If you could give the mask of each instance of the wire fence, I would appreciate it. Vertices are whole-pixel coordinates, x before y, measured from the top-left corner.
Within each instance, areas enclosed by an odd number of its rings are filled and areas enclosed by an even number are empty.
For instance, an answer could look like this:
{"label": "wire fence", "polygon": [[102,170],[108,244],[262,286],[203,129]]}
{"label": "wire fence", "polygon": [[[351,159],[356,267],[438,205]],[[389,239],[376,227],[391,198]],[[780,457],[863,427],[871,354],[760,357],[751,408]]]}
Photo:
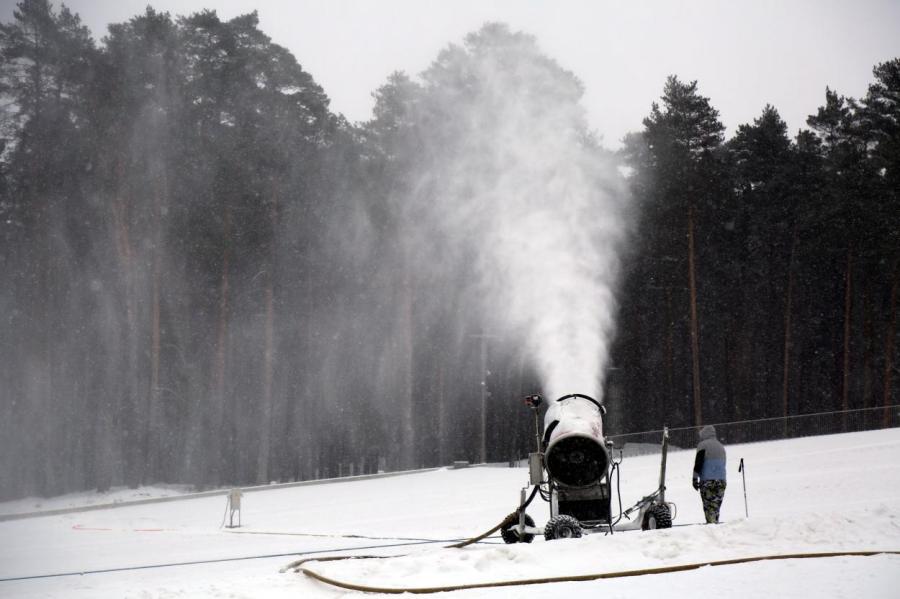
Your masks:
{"label": "wire fence", "polygon": [[[884,407],[866,408],[732,422],[714,423],[718,439],[727,444],[747,443],[879,429],[900,426],[900,404]],[[662,437],[662,429],[609,436],[615,447],[631,455],[638,455],[658,452]],[[669,428],[669,450],[694,449],[698,441],[698,434],[702,426]]]}

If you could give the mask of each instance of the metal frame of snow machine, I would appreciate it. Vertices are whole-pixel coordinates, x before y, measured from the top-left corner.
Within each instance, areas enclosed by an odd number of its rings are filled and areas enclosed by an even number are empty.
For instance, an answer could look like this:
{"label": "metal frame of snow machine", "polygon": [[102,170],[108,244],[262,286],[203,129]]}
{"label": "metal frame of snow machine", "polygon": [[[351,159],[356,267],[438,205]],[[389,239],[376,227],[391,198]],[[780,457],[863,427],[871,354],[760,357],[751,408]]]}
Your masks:
{"label": "metal frame of snow machine", "polygon": [[[665,500],[665,481],[668,444],[668,428],[663,431],[659,484],[657,489],[623,512],[620,493],[618,514],[613,520],[612,505],[612,478],[619,485],[618,469],[622,459],[621,449],[618,460],[612,459],[613,443],[602,436],[602,417],[607,412],[602,403],[586,394],[569,394],[551,403],[545,416],[544,432],[541,436],[538,411],[543,402],[541,395],[530,395],[524,401],[534,414],[537,451],[528,455],[530,483],[521,490],[518,520],[501,529],[501,536],[506,543],[531,542],[535,535],[543,534],[545,539],[576,538],[590,532],[609,532],[642,529],[670,528],[677,506]],[[536,527],[532,518],[526,514],[526,508],[538,493],[550,505],[550,518],[543,528]],[[530,497],[527,490],[533,486]]]}

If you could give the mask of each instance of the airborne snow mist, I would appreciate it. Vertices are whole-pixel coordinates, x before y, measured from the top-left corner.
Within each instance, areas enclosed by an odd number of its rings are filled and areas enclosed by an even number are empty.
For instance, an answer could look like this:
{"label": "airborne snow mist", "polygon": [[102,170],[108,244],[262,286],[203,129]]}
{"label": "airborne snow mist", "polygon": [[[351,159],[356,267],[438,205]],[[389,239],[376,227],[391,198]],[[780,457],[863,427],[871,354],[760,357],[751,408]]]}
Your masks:
{"label": "airborne snow mist", "polygon": [[421,100],[410,108],[414,120],[429,132],[416,138],[418,157],[412,170],[406,237],[414,242],[410,251],[427,270],[455,263],[465,271],[464,284],[475,299],[481,328],[509,347],[516,347],[540,376],[544,392],[553,397],[574,391],[599,396],[614,324],[618,253],[626,233],[625,191],[612,163],[590,136],[580,99],[584,90],[576,77],[542,54],[533,38],[524,34],[511,34],[503,25],[489,25],[466,38],[464,47],[450,46],[423,76]]}

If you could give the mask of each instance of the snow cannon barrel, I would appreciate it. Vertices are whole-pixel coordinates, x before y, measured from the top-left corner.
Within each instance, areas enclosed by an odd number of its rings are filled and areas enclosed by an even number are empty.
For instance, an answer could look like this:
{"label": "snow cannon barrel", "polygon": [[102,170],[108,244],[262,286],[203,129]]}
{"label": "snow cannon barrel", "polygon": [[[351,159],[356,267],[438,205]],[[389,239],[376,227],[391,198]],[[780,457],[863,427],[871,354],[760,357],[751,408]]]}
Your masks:
{"label": "snow cannon barrel", "polygon": [[551,479],[562,485],[572,487],[585,487],[597,484],[606,475],[609,464],[609,456],[603,435],[602,417],[606,411],[602,403],[589,396],[581,394],[571,394],[561,397],[549,405],[544,420],[544,428],[545,466]]}

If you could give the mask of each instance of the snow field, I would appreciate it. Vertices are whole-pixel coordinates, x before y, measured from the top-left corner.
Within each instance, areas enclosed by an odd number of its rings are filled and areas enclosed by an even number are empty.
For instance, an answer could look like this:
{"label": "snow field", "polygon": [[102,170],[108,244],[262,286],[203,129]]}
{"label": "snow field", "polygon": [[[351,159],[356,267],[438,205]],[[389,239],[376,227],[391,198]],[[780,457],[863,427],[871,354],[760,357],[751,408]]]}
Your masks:
{"label": "snow field", "polygon": [[[900,550],[900,428],[729,447],[729,483],[719,526],[678,526],[669,530],[593,535],[581,539],[513,545],[483,544],[456,551],[428,545],[346,551],[342,554],[409,554],[394,559],[311,563],[314,570],[341,580],[384,587],[433,586],[618,571],[770,554],[837,551]],[[226,498],[208,497],[0,523],[0,578],[6,578],[204,560],[332,550],[399,542],[338,535],[447,539],[473,536],[492,527],[515,507],[528,473],[522,468],[482,467],[429,472],[389,478],[261,491],[244,495],[242,528],[230,533],[220,528]],[[689,597],[717,593],[730,597],[843,597],[892,598],[900,596],[900,555],[751,563],[652,576],[552,585],[552,594],[569,597]],[[0,598],[68,597],[106,599],[116,597],[346,597],[363,595],[331,588],[296,573],[277,571],[297,557],[280,556],[272,558],[5,582],[0,582]],[[700,499],[690,485],[693,451],[680,451],[669,454],[667,499],[678,504],[677,525],[702,522]],[[655,488],[660,458],[652,455],[624,459],[622,466],[622,497],[624,508]],[[510,597],[549,589],[512,587],[455,592],[470,597]],[[745,520],[742,487],[736,464],[745,458],[750,518]],[[537,498],[528,511],[541,527],[548,518],[548,506]],[[82,503],[96,502],[96,494],[85,494]],[[0,504],[0,513],[13,513],[10,504]]]}

